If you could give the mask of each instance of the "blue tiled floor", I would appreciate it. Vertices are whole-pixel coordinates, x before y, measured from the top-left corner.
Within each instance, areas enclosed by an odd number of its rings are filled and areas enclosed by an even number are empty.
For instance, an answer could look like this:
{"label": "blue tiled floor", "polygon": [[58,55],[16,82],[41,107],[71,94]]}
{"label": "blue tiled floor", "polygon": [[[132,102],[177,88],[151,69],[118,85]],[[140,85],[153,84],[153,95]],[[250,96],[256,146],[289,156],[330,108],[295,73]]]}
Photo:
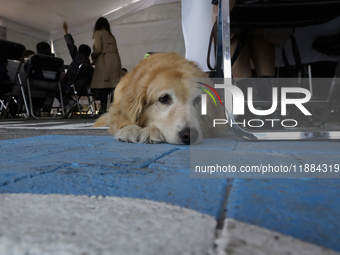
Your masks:
{"label": "blue tiled floor", "polygon": [[[107,136],[68,136],[50,135],[44,136],[0,141],[1,158],[0,165],[0,193],[72,194],[114,196],[139,198],[165,202],[192,209],[219,219],[226,209],[226,216],[273,230],[335,250],[340,251],[340,179],[295,178],[255,179],[239,178],[231,180],[224,178],[191,178],[190,173],[190,147],[165,144],[156,145],[120,143]],[[205,163],[214,163],[214,157],[204,157],[209,150],[212,156],[222,152],[225,156],[224,160],[234,165],[264,163],[293,163],[299,165],[314,163],[337,164],[339,160],[340,143],[330,142],[247,142],[228,139],[223,141],[210,139],[205,141],[201,147],[193,148]]]}

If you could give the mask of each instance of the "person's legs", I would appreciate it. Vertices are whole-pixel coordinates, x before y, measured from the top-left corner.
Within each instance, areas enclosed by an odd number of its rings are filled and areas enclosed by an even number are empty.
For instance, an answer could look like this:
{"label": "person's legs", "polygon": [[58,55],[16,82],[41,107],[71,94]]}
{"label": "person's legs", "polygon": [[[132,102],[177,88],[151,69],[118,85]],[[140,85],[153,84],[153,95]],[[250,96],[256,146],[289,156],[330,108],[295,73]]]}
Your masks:
{"label": "person's legs", "polygon": [[258,77],[271,77],[275,76],[275,46],[264,39],[264,29],[252,29],[251,36],[249,42],[250,56],[255,68]]}
{"label": "person's legs", "polygon": [[[237,86],[241,89],[246,101],[248,97],[248,87],[253,88],[253,94],[255,98],[257,92],[255,86],[253,83],[253,79],[249,79],[252,77],[250,57],[249,45],[247,41],[242,50],[232,67],[232,76],[235,81]],[[231,43],[231,55],[233,55],[237,47],[239,40],[239,35],[233,33]],[[253,118],[253,116],[248,110],[248,108],[244,108],[246,109],[245,115],[239,116],[237,118],[241,121],[244,119],[248,120]]]}
{"label": "person's legs", "polygon": [[[236,81],[241,79],[248,78],[252,77],[251,66],[251,59],[253,63],[258,77],[271,77],[275,76],[275,46],[264,39],[264,29],[253,29],[250,37],[239,56],[233,65],[232,70],[233,76]],[[231,52],[232,56],[236,49],[239,39],[239,35],[233,35],[231,42]]]}
{"label": "person's legs", "polygon": [[[262,99],[267,100],[271,100],[272,83],[271,83],[272,79],[261,79],[261,83],[256,80],[258,79],[247,79],[252,77],[251,62],[252,61],[255,68],[256,72],[259,77],[271,77],[275,75],[275,46],[264,40],[263,35],[263,29],[254,29],[251,33],[249,39],[244,48],[232,67],[233,76],[237,85],[243,92],[246,99],[248,98],[248,86],[253,88],[252,96],[255,101]],[[231,42],[231,49],[232,55],[236,48],[238,43],[238,35],[235,34]],[[261,116],[255,116],[247,111],[244,118],[249,119],[262,119]],[[261,107],[254,107],[260,111]]]}
{"label": "person's legs", "polygon": [[[251,38],[249,44],[250,45],[251,59],[253,63],[258,77],[262,79],[257,80],[257,90],[259,100],[272,101],[273,99],[273,88],[277,87],[275,83],[275,45],[265,40],[264,37],[265,29],[255,29],[252,31]],[[266,117],[270,119],[280,120],[282,118],[280,114],[281,110],[279,106],[276,111],[272,114]],[[266,126],[266,128],[282,129],[282,127],[277,120],[273,125]],[[280,93],[278,93],[277,97],[280,98]]]}
{"label": "person's legs", "polygon": [[[249,46],[247,42],[232,67],[232,71],[233,77],[236,81],[243,79],[252,77],[250,62],[250,57]],[[238,44],[239,39],[239,35],[235,35],[232,37],[231,44],[231,55],[233,55],[235,51]]]}
{"label": "person's legs", "polygon": [[276,86],[274,86],[274,81],[273,77],[275,77],[275,46],[271,43],[265,40],[264,37],[265,29],[258,28],[252,30],[250,39],[249,43],[250,51],[250,56],[255,68],[258,78],[269,78],[267,79],[261,79],[257,87],[258,92],[260,97],[265,100],[272,100],[272,88]]}
{"label": "person's legs", "polygon": [[108,95],[114,90],[111,88],[107,89],[97,89],[96,92],[98,95],[101,103],[101,107],[99,111],[99,114],[102,114],[107,112],[108,100]]}
{"label": "person's legs", "polygon": [[107,111],[107,94],[105,89],[101,89],[103,90],[100,90],[99,97],[100,99],[101,107],[99,111],[99,112],[104,113]]}

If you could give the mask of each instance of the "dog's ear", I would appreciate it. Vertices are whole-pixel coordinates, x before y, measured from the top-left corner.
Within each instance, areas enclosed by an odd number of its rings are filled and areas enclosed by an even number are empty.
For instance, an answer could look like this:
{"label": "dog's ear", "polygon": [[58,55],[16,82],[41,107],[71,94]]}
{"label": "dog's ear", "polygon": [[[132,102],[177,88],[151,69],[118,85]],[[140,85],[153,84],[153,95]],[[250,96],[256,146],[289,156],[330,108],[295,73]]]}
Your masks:
{"label": "dog's ear", "polygon": [[142,81],[141,77],[142,78],[146,71],[143,67],[142,63],[139,63],[133,70],[123,77],[117,86],[114,93],[114,99],[113,103],[110,108],[110,127],[109,129],[110,133],[114,134],[120,129],[124,127],[132,124],[141,125],[142,121],[143,112],[146,105],[148,83]]}
{"label": "dog's ear", "polygon": [[120,116],[121,117],[117,120],[120,127],[122,122],[124,126],[128,121],[130,125],[131,124],[135,124],[139,125],[142,118],[144,107],[145,109],[147,94],[147,84],[144,84],[137,79],[131,79],[131,75],[127,77],[127,79],[122,80],[118,86],[115,92],[114,106],[115,106],[117,111],[119,107]]}
{"label": "dog's ear", "polygon": [[136,89],[132,94],[130,98],[130,102],[128,110],[128,115],[132,123],[139,125],[142,119],[143,111],[146,105],[147,93],[147,88],[144,86],[139,86],[141,87],[136,87]]}

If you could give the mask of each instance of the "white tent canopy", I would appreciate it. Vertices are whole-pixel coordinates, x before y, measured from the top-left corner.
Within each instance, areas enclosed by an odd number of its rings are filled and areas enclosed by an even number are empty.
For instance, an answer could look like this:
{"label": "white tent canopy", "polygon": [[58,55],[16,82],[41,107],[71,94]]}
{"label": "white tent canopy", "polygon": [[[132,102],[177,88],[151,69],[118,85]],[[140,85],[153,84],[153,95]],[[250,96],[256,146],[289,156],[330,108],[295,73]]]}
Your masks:
{"label": "white tent canopy", "polygon": [[0,17],[0,35],[6,39],[24,44],[26,48],[35,51],[36,44],[41,41],[52,42],[56,56],[63,58],[68,65],[71,61],[63,36],[62,22],[67,20],[69,27],[69,32],[73,35],[76,45],[86,44],[92,47],[93,41],[92,37],[94,24],[98,18],[104,16],[110,21],[112,31],[116,38],[123,66],[130,70],[139,62],[148,51],[175,51],[184,56],[185,50],[181,22],[181,0],[103,0],[99,1],[87,0],[76,1],[60,0],[29,0],[1,0]]}
{"label": "white tent canopy", "polygon": [[[98,1],[90,0],[43,0],[0,0],[0,38],[24,44],[26,48],[35,51],[36,44],[41,41],[51,42],[56,56],[63,58],[66,64],[70,64],[71,60],[63,36],[62,22],[67,21],[69,25],[69,32],[73,35],[76,45],[86,44],[92,47],[93,41],[92,37],[95,21],[102,16],[106,17],[110,22],[112,31],[116,37],[123,67],[130,70],[142,59],[146,52],[163,52],[174,51],[198,63],[203,70],[207,72],[206,59],[209,36],[212,24],[211,15],[212,6],[211,1],[203,0],[102,0]],[[337,61],[337,58],[324,55],[312,49],[311,43],[316,37],[338,33],[340,25],[340,17],[327,23],[311,27],[296,28],[296,34],[303,63],[307,63],[326,60]],[[294,63],[289,42],[285,47],[290,63]],[[277,66],[283,66],[281,50],[277,50]],[[186,24],[182,30],[182,21]],[[184,43],[183,32],[186,44]]]}

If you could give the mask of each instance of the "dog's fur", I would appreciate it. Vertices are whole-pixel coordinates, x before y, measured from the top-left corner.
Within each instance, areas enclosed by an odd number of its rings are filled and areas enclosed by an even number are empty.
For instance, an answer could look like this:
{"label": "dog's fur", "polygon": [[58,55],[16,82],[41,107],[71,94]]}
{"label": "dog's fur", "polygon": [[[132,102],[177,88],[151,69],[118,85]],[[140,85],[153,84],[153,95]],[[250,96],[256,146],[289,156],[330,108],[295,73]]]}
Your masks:
{"label": "dog's fur", "polygon": [[[115,135],[115,138],[120,141],[147,143],[157,143],[166,142],[174,144],[189,144],[191,135],[191,143],[199,143],[202,139],[202,130],[199,121],[198,116],[190,116],[190,113],[198,112],[194,108],[198,108],[197,98],[201,91],[197,89],[197,93],[190,93],[190,78],[207,78],[206,74],[200,70],[198,66],[192,62],[175,53],[156,53],[143,60],[131,71],[126,74],[117,86],[114,93],[114,102],[111,104],[109,112],[101,116],[94,124],[95,127],[104,126],[108,126],[111,134]],[[196,130],[194,136],[192,130]]]}

